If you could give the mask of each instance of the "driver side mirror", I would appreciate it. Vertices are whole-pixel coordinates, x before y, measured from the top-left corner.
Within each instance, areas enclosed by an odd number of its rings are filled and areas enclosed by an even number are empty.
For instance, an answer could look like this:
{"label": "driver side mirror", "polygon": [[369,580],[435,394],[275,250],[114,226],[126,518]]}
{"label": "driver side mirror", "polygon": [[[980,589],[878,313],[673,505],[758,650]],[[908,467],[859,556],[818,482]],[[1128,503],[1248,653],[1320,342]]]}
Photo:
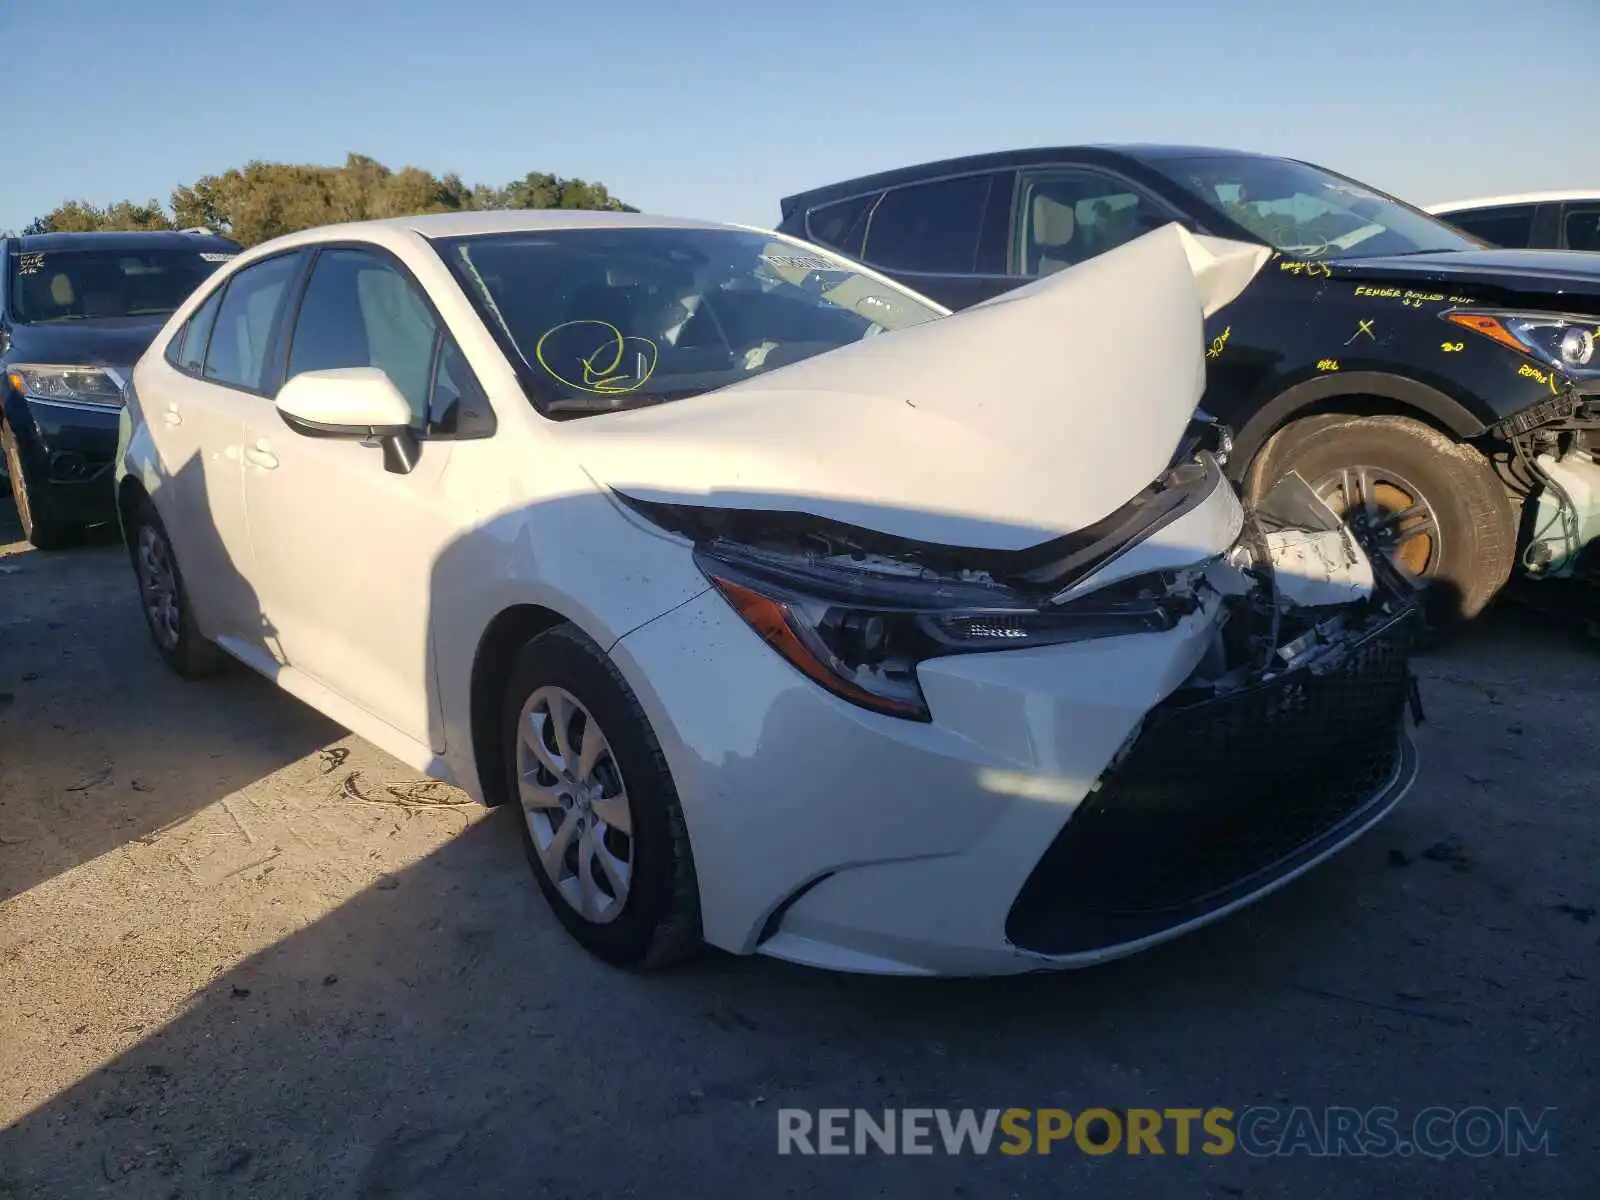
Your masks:
{"label": "driver side mirror", "polygon": [[274,405],[287,426],[302,436],[353,439],[380,444],[383,451],[385,470],[402,475],[410,472],[416,463],[420,447],[412,423],[412,408],[383,370],[373,367],[350,367],[306,372],[293,376],[280,388]]}

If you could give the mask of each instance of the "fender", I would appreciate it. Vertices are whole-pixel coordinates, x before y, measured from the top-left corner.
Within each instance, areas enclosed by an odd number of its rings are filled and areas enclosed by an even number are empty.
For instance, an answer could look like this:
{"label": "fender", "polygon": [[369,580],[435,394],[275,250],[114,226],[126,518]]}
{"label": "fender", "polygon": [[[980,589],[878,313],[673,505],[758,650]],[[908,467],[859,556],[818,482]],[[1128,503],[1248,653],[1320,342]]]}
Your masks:
{"label": "fender", "polygon": [[35,436],[35,432],[32,414],[21,394],[12,388],[4,372],[6,368],[0,367],[0,425],[8,425],[19,439],[25,436],[30,439]]}
{"label": "fender", "polygon": [[1235,448],[1229,464],[1229,474],[1238,482],[1271,435],[1294,417],[1313,410],[1325,410],[1325,402],[1344,397],[1379,397],[1424,414],[1459,438],[1468,439],[1485,433],[1487,425],[1456,399],[1435,388],[1405,376],[1375,371],[1355,371],[1319,376],[1290,387],[1262,406],[1235,434]]}

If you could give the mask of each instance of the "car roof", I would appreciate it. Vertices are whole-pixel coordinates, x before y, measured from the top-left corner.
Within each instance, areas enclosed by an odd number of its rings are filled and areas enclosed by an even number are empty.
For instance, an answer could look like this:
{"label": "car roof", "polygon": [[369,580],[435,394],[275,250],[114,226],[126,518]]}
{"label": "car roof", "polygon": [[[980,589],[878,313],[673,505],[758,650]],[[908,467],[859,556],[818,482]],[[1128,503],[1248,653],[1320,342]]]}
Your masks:
{"label": "car roof", "polygon": [[503,210],[423,214],[320,226],[289,233],[251,247],[246,256],[250,260],[299,247],[342,241],[363,241],[393,247],[415,235],[431,240],[465,236],[573,229],[670,229],[742,230],[740,226],[714,222],[648,214],[587,210],[537,210]]}
{"label": "car roof", "polygon": [[530,232],[565,229],[650,228],[685,228],[728,229],[734,227],[714,222],[649,214],[593,210],[528,209],[425,214],[321,227],[304,233],[318,235],[318,241],[381,229],[405,229],[431,239],[494,233]]}
{"label": "car roof", "polygon": [[192,248],[240,250],[239,244],[219,234],[181,231],[97,231],[93,232],[67,232],[27,235],[16,237],[17,251],[26,253],[89,249],[99,249],[107,251]]}
{"label": "car roof", "polygon": [[1165,143],[1088,143],[1076,145],[1038,146],[997,151],[908,165],[815,187],[783,197],[779,203],[786,218],[799,203],[809,204],[826,196],[847,196],[930,176],[959,174],[1066,157],[1112,161],[1118,159],[1151,162],[1172,158],[1235,157],[1271,158],[1276,156],[1225,148]]}
{"label": "car roof", "polygon": [[1600,189],[1594,190],[1566,190],[1546,191],[1456,200],[1429,205],[1425,209],[1430,213],[1437,214],[1511,205],[1537,203],[1551,203],[1600,200]]}

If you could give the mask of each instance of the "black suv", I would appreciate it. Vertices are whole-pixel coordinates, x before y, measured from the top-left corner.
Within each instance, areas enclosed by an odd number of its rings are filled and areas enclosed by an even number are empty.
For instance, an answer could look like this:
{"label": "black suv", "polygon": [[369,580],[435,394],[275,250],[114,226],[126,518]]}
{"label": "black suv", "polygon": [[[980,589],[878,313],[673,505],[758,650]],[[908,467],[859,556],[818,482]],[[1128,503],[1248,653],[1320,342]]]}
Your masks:
{"label": "black suv", "polygon": [[169,317],[199,283],[242,248],[228,238],[197,232],[69,233],[0,238],[0,446],[25,536],[38,548],[59,545],[81,526],[115,519],[113,468],[124,385],[134,364]]}
{"label": "black suv", "polygon": [[1239,298],[1209,320],[1205,409],[1232,428],[1236,440],[1228,468],[1251,502],[1291,470],[1298,470],[1364,538],[1412,576],[1432,582],[1445,614],[1476,615],[1516,568],[1544,578],[1600,573],[1600,254],[1497,250],[1399,200],[1315,165],[1275,157],[1193,147],[1099,146],[1011,151],[908,167],[784,198],[780,230],[843,251],[956,310],[1097,255],[1173,221],[1194,233],[1267,244],[1275,255]]}

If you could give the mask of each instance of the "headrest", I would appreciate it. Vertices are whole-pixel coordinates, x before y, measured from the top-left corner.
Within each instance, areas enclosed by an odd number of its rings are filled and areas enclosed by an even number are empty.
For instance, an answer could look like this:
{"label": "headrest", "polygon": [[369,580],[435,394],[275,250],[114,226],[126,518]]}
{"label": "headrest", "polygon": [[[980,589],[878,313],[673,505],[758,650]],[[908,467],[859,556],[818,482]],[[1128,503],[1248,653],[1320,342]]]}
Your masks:
{"label": "headrest", "polygon": [[52,279],[50,287],[50,293],[52,300],[57,306],[66,307],[72,304],[74,300],[74,290],[70,279],[65,273],[57,273]]}
{"label": "headrest", "polygon": [[1036,194],[1033,198],[1032,210],[1033,242],[1040,246],[1061,246],[1071,241],[1076,225],[1073,208],[1042,194]]}

